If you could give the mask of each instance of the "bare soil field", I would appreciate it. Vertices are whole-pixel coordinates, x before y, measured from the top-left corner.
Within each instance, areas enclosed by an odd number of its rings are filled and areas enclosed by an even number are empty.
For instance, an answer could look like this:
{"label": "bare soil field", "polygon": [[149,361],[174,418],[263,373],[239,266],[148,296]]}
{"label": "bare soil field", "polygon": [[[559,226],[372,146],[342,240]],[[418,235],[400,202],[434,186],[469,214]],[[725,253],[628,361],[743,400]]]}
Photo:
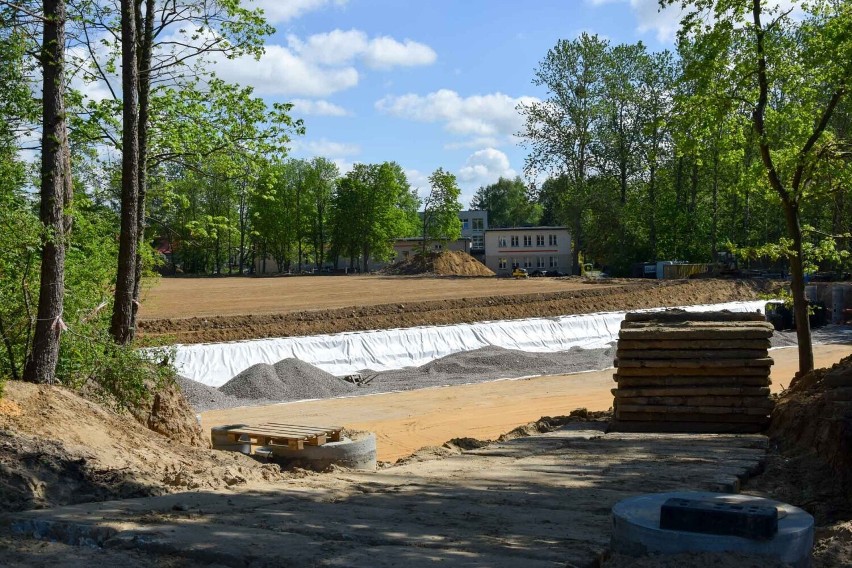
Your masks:
{"label": "bare soil field", "polygon": [[163,340],[184,343],[218,342],[271,337],[301,336],[343,332],[575,314],[756,299],[766,284],[752,281],[720,280],[620,280],[615,282],[591,283],[573,278],[532,278],[528,279],[401,277],[382,276],[306,277],[286,278],[162,279],[143,299],[140,328],[142,338],[148,341]]}

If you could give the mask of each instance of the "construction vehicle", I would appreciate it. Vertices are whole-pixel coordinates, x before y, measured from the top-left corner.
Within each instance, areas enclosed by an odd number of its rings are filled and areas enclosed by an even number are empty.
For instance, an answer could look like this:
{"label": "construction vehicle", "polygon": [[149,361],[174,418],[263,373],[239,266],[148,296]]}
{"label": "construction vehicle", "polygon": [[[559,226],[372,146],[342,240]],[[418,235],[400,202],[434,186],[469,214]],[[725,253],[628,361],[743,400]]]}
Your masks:
{"label": "construction vehicle", "polygon": [[516,279],[528,278],[529,276],[528,271],[524,268],[519,267],[515,267],[512,273],[512,277]]}

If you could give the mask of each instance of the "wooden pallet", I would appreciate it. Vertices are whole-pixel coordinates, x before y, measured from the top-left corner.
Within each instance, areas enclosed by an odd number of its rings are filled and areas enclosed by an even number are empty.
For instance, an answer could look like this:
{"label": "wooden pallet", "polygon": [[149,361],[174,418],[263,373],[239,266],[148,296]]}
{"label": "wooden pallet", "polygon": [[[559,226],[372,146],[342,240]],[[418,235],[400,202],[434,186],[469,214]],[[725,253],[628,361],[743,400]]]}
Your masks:
{"label": "wooden pallet", "polygon": [[270,422],[257,425],[246,426],[231,428],[225,432],[232,443],[249,443],[253,445],[274,447],[283,446],[293,450],[302,450],[305,445],[314,446],[322,445],[328,442],[336,442],[341,440],[341,427],[317,427]]}

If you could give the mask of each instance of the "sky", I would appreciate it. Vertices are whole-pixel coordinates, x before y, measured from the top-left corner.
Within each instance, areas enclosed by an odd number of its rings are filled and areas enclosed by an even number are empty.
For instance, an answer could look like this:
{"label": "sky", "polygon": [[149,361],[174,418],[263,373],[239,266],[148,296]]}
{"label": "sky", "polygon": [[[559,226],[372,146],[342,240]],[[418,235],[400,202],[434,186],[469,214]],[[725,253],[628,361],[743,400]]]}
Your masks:
{"label": "sky", "polygon": [[428,192],[428,174],[441,167],[457,176],[465,209],[478,188],[494,182],[500,177],[522,176],[526,152],[516,134],[523,126],[517,105],[546,97],[546,92],[532,83],[535,68],[559,39],[573,39],[583,32],[597,34],[615,44],[642,41],[653,51],[672,47],[679,10],[659,11],[655,0],[430,0],[250,0],[251,5],[261,8],[277,32],[266,40],[266,52],[259,61],[249,58],[216,61],[214,70],[224,80],[250,86],[268,102],[293,102],[292,116],[303,119],[307,134],[294,138],[290,156],[304,158],[323,156],[336,162],[344,174],[355,163],[398,162],[421,195]]}

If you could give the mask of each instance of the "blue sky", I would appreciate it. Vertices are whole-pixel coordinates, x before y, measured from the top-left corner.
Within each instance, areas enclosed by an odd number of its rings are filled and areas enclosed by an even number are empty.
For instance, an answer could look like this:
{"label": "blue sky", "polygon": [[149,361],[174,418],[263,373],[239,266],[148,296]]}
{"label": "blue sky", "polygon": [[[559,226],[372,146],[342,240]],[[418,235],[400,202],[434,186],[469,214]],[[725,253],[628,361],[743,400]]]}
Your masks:
{"label": "blue sky", "polygon": [[631,43],[641,40],[653,50],[671,48],[678,13],[658,13],[656,0],[437,0],[414,2],[403,0],[253,0],[254,5],[263,8],[278,32],[267,41],[267,54],[259,61],[218,61],[216,71],[223,79],[251,85],[268,101],[294,101],[293,115],[304,120],[308,134],[293,141],[293,157],[325,156],[337,162],[344,172],[355,162],[398,161],[406,171],[413,186],[428,192],[426,176],[440,166],[458,176],[465,208],[478,187],[523,172],[525,152],[514,135],[522,123],[515,109],[518,103],[546,95],[532,84],[533,72],[546,53],[560,39],[572,39],[583,31],[599,34],[614,43]]}

